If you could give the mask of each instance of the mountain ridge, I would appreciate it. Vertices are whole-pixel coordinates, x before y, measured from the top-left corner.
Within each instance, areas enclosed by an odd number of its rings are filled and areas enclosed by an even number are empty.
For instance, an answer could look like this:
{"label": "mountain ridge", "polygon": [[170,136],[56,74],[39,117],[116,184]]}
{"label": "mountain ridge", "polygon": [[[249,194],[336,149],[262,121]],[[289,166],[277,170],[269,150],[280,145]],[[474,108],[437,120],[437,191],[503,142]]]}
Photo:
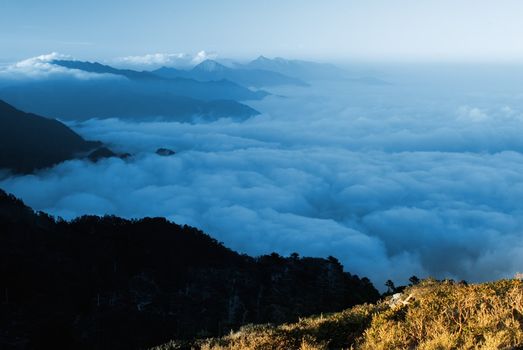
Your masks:
{"label": "mountain ridge", "polygon": [[163,77],[148,71],[138,71],[127,69],[120,69],[94,62],[70,60],[54,60],[50,63],[70,69],[78,69],[86,72],[102,74],[104,73],[123,76],[133,81],[148,83],[156,83],[165,85],[165,87],[175,93],[194,98],[202,98],[201,95],[188,94],[184,95],[184,89],[207,89],[209,94],[208,99],[224,99],[222,90],[231,90],[230,94],[235,94],[236,98],[227,97],[234,100],[251,100],[261,99],[269,94],[264,91],[253,91],[227,79],[221,79],[209,82],[204,82],[195,80],[188,77]]}
{"label": "mountain ridge", "polygon": [[317,80],[332,79],[336,80],[349,78],[348,73],[344,70],[328,63],[323,63],[301,60],[291,60],[278,57],[271,59],[262,55],[257,58],[245,64],[238,64],[238,67],[241,67],[251,69],[261,69],[274,71],[292,77],[299,77],[306,80]]}
{"label": "mountain ridge", "polygon": [[236,101],[225,99],[218,99],[202,100],[173,94],[161,88],[149,90],[130,82],[98,80],[91,81],[49,81],[30,83],[8,87],[0,89],[0,98],[20,107],[44,115],[52,115],[63,120],[83,120],[95,118],[109,118],[114,117],[133,120],[151,120],[160,119],[169,121],[192,122],[196,119],[207,121],[213,121],[220,118],[230,118],[241,121],[259,114],[259,112],[245,104]]}
{"label": "mountain ridge", "polygon": [[34,211],[17,198],[0,190],[0,291],[0,346],[4,349],[141,349],[160,344],[173,338],[190,339],[203,334],[217,337],[250,322],[287,322],[322,311],[334,311],[363,302],[377,300],[379,294],[368,279],[346,273],[335,258],[301,258],[295,254],[287,258],[274,254],[254,258],[236,253],[206,234],[192,227],[177,225],[162,218],[124,219],[112,216],[84,216],[68,222]]}
{"label": "mountain ridge", "polygon": [[0,168],[8,169],[16,173],[29,173],[35,170],[52,166],[66,160],[85,157],[89,152],[94,151],[102,146],[101,142],[84,140],[82,137],[62,123],[54,119],[47,118],[34,114],[24,112],[5,102],[0,99]]}
{"label": "mountain ridge", "polygon": [[243,67],[231,68],[224,65],[214,60],[206,60],[189,70],[184,70],[166,67],[162,67],[156,70],[152,71],[152,73],[165,78],[190,78],[202,81],[210,81],[224,79],[236,82],[236,83],[247,86],[264,87],[282,85],[309,86],[308,84],[297,77],[290,77],[280,73],[269,70],[255,69],[247,69]]}

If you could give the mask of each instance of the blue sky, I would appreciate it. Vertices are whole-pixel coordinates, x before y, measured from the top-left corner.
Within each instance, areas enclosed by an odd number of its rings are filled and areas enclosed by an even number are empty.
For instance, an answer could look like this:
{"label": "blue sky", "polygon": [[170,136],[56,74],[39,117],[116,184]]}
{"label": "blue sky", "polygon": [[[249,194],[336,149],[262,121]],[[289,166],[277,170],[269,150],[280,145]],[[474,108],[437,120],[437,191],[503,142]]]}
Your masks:
{"label": "blue sky", "polygon": [[196,52],[202,50],[218,52],[222,57],[252,57],[260,54],[338,60],[439,60],[523,61],[523,23],[520,19],[523,8],[523,2],[515,0],[486,1],[414,0],[370,0],[362,1],[340,0],[319,1],[277,0],[251,1],[242,0],[200,1],[156,0],[147,1],[129,0],[45,0],[0,0],[0,60],[17,59],[54,51],[87,58],[106,58],[155,52]]}

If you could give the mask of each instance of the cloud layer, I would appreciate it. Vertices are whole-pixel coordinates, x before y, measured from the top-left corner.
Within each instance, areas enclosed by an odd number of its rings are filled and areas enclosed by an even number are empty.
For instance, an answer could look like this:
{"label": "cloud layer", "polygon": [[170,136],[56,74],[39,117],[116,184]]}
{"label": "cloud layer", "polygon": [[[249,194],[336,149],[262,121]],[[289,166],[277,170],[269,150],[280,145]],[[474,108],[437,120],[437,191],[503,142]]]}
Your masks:
{"label": "cloud layer", "polygon": [[217,57],[217,54],[204,51],[200,51],[194,55],[185,53],[161,53],[147,54],[139,56],[128,56],[116,58],[113,62],[119,66],[141,69],[155,69],[164,66],[182,68],[186,68],[194,66],[208,59],[213,59]]}
{"label": "cloud layer", "polygon": [[[369,276],[380,286],[388,277],[403,283],[410,275],[446,277],[476,281],[510,276],[523,268],[523,142],[520,136],[523,125],[523,100],[517,86],[510,84],[500,91],[487,83],[457,86],[451,82],[435,88],[424,79],[407,80],[403,75],[401,83],[389,86],[365,86],[347,83],[334,83],[311,87],[273,91],[277,95],[252,104],[262,115],[241,124],[223,120],[213,123],[196,125],[173,123],[126,123],[119,120],[93,120],[72,126],[84,136],[109,143],[113,148],[134,153],[134,158],[128,161],[112,159],[93,164],[80,161],[71,161],[34,175],[9,178],[0,182],[0,186],[22,197],[32,207],[68,218],[85,213],[102,214],[111,213],[128,217],[165,216],[175,221],[200,227],[233,248],[253,255],[276,251],[285,255],[295,251],[305,255],[339,257],[349,271]],[[153,153],[159,146],[177,150],[176,156],[164,158]]]}
{"label": "cloud layer", "polygon": [[53,60],[73,60],[71,56],[61,54],[55,52],[30,58],[11,64],[0,66],[0,81],[11,83],[18,80],[31,80],[54,79],[80,79],[84,80],[89,79],[104,79],[108,78],[113,79],[118,77],[111,74],[104,74],[90,73],[75,69],[69,69],[52,63]]}

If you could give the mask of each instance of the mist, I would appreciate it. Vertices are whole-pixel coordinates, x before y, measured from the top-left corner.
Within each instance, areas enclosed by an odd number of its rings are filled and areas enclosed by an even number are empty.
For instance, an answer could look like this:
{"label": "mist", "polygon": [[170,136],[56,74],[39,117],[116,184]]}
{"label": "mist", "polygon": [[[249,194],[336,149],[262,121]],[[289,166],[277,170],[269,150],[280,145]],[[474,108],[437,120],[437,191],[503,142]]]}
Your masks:
{"label": "mist", "polygon": [[[382,66],[368,70],[388,84],[369,84],[353,81],[315,82],[309,87],[273,88],[270,97],[248,104],[263,114],[240,123],[225,119],[210,123],[144,122],[140,123],[111,119],[67,123],[87,139],[103,141],[115,150],[134,154],[129,160],[113,158],[94,163],[79,160],[69,161],[32,175],[7,177],[0,181],[0,187],[20,197],[31,207],[68,219],[85,214],[113,214],[125,217],[164,216],[177,223],[197,226],[235,250],[255,255],[276,252],[285,255],[296,252],[306,256],[337,256],[348,271],[370,277],[379,288],[388,278],[404,283],[412,275],[480,281],[512,276],[523,264],[523,201],[523,140],[520,135],[523,125],[523,77],[515,67],[403,66]],[[153,153],[162,146],[176,151],[175,156],[163,157]]]}

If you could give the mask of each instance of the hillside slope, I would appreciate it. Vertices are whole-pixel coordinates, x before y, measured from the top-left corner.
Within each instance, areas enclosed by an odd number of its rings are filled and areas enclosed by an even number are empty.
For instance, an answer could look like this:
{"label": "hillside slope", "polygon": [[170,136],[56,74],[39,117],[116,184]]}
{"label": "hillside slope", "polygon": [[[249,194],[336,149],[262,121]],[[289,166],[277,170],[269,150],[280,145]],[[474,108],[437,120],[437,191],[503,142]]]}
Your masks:
{"label": "hillside slope", "polygon": [[[415,286],[407,288],[400,296],[390,297],[380,303],[360,305],[338,313],[321,315],[302,319],[298,322],[279,326],[267,325],[249,325],[238,331],[221,338],[202,340],[192,344],[192,349],[211,350],[252,350],[257,349],[286,350],[298,349],[303,350],[347,349],[364,350],[407,349],[441,350],[452,349],[523,349],[523,282],[517,279],[470,285],[448,281],[426,280]],[[181,348],[181,344],[174,341],[153,350],[168,350]]]}
{"label": "hillside slope", "polygon": [[8,169],[14,172],[26,173],[41,168],[48,167],[66,160],[74,158],[83,153],[91,151],[101,146],[99,142],[86,141],[79,135],[65,125],[58,121],[33,114],[23,112],[0,100],[0,169]]}
{"label": "hillside slope", "polygon": [[115,217],[84,217],[68,222],[54,219],[43,213],[35,213],[20,201],[0,190],[0,332],[0,349],[141,349],[166,342],[170,339],[192,339],[197,335],[217,336],[248,323],[279,323],[295,321],[300,317],[326,311],[336,311],[363,302],[377,300],[379,294],[368,280],[346,273],[336,259],[302,258],[295,256],[285,258],[275,254],[254,258],[236,253],[197,229],[172,223],[162,218],[146,218],[138,220],[127,220]]}

